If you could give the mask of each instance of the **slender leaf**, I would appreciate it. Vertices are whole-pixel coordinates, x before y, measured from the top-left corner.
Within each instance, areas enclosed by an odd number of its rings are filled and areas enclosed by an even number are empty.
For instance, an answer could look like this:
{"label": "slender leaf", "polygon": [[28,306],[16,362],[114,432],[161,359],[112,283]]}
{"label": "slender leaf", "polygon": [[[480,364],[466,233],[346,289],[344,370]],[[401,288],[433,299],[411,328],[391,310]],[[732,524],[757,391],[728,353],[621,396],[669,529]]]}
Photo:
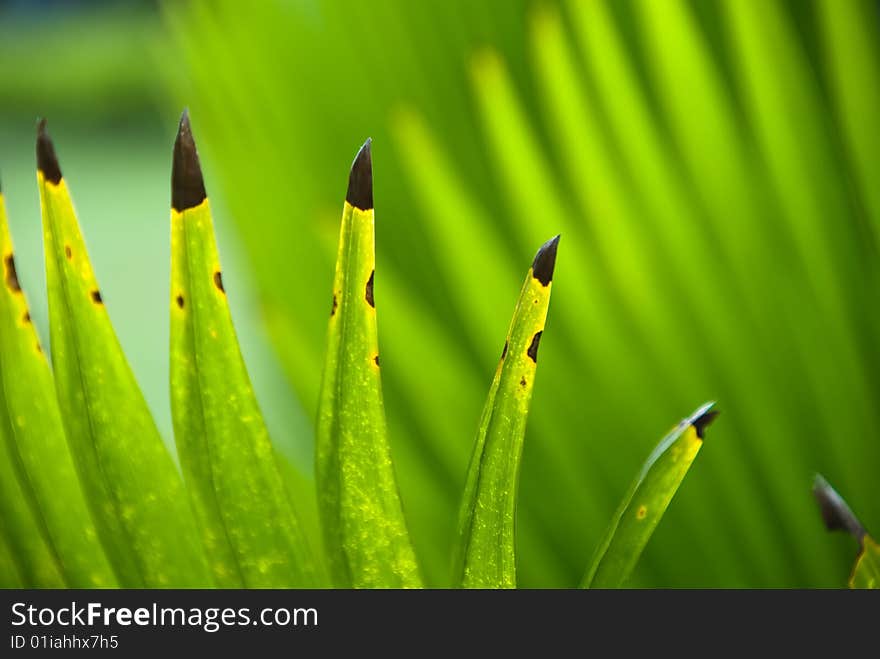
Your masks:
{"label": "slender leaf", "polygon": [[847,532],[857,540],[861,547],[848,582],[849,587],[855,589],[880,589],[880,545],[871,537],[845,501],[821,475],[817,474],[814,481],[813,492],[820,509],[826,528],[831,531],[840,530]]}
{"label": "slender leaf", "polygon": [[44,587],[59,588],[65,585],[59,566],[46,541],[38,520],[28,502],[28,497],[13,461],[13,457],[9,450],[11,429],[6,423],[0,431],[4,436],[0,449],[0,534],[5,538],[11,558],[14,562],[19,579],[28,587]]}
{"label": "slender leaf", "polygon": [[880,589],[880,545],[869,536],[865,535],[862,541],[862,547],[849,580],[849,587],[855,589]]}
{"label": "slender leaf", "polygon": [[16,271],[14,253],[5,212],[5,204],[0,194],[0,254],[3,258],[4,280],[0,302],[0,413],[11,464],[19,480],[26,505],[30,506],[42,536],[58,563],[66,583],[74,588],[114,586],[116,580],[99,541],[67,445],[51,373],[32,322],[27,302]]}
{"label": "slender leaf", "polygon": [[375,255],[371,147],[369,139],[360,150],[352,166],[343,212],[328,334],[326,361],[320,396],[316,453],[316,473],[321,518],[332,575],[337,586],[372,587],[419,587],[421,578],[406,527],[391,458],[382,395],[374,290]]}
{"label": "slender leaf", "polygon": [[683,420],[664,437],[648,458],[614,516],[605,536],[598,546],[583,582],[585,588],[619,588],[628,578],[694,460],[702,445],[705,428],[719,412],[712,411],[713,403],[707,403],[699,408],[689,417]]}
{"label": "slender leaf", "polygon": [[537,365],[538,349],[548,311],[559,236],[555,236],[540,248],[528,273],[516,305],[508,334],[481,418],[471,459],[459,519],[454,578],[456,585],[473,588],[514,588],[516,584],[515,543],[514,535],[518,479],[526,425]]}
{"label": "slender leaf", "polygon": [[217,583],[224,587],[298,587],[316,585],[314,562],[284,486],[271,442],[238,345],[227,301],[214,234],[212,217],[187,113],[182,117],[174,149],[171,224],[172,262],[171,295],[171,398],[175,435],[186,480],[192,494],[195,511]]}
{"label": "slender leaf", "polygon": [[2,518],[0,518],[0,588],[7,589],[26,587],[21,575],[21,572],[13,550],[6,536],[5,530],[3,529]]}
{"label": "slender leaf", "polygon": [[121,585],[128,587],[189,587],[210,585],[212,581],[181,477],[165,447],[110,322],[86,250],[66,184],[59,167],[51,141],[41,121],[37,143],[38,179],[43,216],[52,357],[61,412],[76,465],[101,539]]}

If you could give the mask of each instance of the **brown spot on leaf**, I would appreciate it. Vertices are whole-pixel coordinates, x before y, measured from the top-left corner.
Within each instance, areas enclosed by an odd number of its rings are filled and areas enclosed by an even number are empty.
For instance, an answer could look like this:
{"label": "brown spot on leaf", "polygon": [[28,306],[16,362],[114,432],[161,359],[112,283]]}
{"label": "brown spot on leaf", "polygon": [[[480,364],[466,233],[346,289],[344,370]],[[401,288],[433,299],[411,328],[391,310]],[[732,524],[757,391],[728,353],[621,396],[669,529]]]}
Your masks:
{"label": "brown spot on leaf", "polygon": [[534,363],[537,363],[537,357],[539,345],[542,333],[542,331],[538,331],[532,338],[529,348],[527,350],[527,354],[529,358],[531,358]]}
{"label": "brown spot on leaf", "polygon": [[213,276],[213,280],[215,285],[220,291],[225,293],[225,290],[222,279],[222,274],[220,271],[216,271]]}
{"label": "brown spot on leaf", "polygon": [[373,289],[374,289],[374,271],[373,269],[366,284],[365,291],[365,298],[367,302],[371,307],[375,308],[374,297]]}
{"label": "brown spot on leaf", "polygon": [[38,341],[35,346],[37,351],[37,352],[42,353],[43,351],[40,343]]}
{"label": "brown spot on leaf", "polygon": [[13,254],[9,254],[4,258],[5,270],[5,279],[7,287],[13,292],[20,292],[21,290],[20,283],[18,278]]}
{"label": "brown spot on leaf", "polygon": [[501,356],[501,360],[504,360],[506,356],[508,349],[508,341],[505,341]]}
{"label": "brown spot on leaf", "polygon": [[176,302],[178,307],[182,309],[183,309],[185,304],[183,295],[179,294],[176,298]]}
{"label": "brown spot on leaf", "polygon": [[338,302],[336,294],[334,294],[333,297],[332,301],[331,316],[332,318],[334,316],[338,306]]}
{"label": "brown spot on leaf", "polygon": [[31,322],[31,317],[30,312],[26,310],[24,314],[22,319],[25,324],[27,324]]}
{"label": "brown spot on leaf", "polygon": [[72,250],[70,246],[69,245],[65,245],[65,254],[67,259],[70,260],[72,259]]}
{"label": "brown spot on leaf", "polygon": [[640,520],[644,519],[646,517],[647,513],[647,508],[645,505],[641,505],[637,510],[636,514],[636,518]]}
{"label": "brown spot on leaf", "polygon": [[91,295],[92,301],[96,304],[103,304],[102,296],[99,290],[96,289],[91,291]]}
{"label": "brown spot on leaf", "polygon": [[525,388],[527,386],[527,382],[524,376],[523,376],[520,381],[519,385]]}
{"label": "brown spot on leaf", "polygon": [[376,354],[373,359],[373,360],[377,367],[381,366],[380,365],[380,359],[378,354]]}

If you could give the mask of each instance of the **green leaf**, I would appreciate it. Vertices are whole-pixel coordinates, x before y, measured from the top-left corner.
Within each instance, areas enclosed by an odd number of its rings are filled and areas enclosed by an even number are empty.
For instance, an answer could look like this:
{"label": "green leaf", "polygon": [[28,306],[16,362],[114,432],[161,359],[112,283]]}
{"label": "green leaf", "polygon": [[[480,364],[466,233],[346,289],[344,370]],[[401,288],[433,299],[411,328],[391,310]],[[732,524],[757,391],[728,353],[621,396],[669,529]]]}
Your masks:
{"label": "green leaf", "polygon": [[422,582],[406,526],[392,463],[382,396],[374,288],[375,251],[371,153],[369,139],[360,150],[352,166],[342,220],[329,326],[325,368],[320,396],[316,452],[316,473],[321,519],[333,579],[337,586],[372,587],[419,587]]}
{"label": "green leaf", "polygon": [[221,587],[300,587],[317,585],[314,562],[282,479],[275,452],[253,391],[238,344],[224,288],[209,203],[186,111],[182,117],[174,150],[171,223],[171,399],[175,436],[181,461],[215,579]]}
{"label": "green leaf", "polygon": [[[86,250],[66,184],[59,167],[52,144],[41,121],[37,144],[38,178],[43,217],[52,358],[61,413],[72,452],[104,548],[122,587],[188,587],[209,586],[212,582],[182,479],[165,447],[110,322]],[[123,209],[125,200],[112,200]]]}
{"label": "green leaf", "polygon": [[540,248],[529,271],[517,302],[506,340],[481,418],[468,471],[464,495],[460,511],[453,578],[456,584],[469,588],[514,588],[516,584],[515,541],[514,535],[518,479],[526,425],[537,365],[538,349],[548,311],[559,236],[555,236]]}
{"label": "green leaf", "polygon": [[2,524],[2,518],[0,518],[0,588],[6,589],[23,588],[26,586],[21,576],[21,571]]}
{"label": "green leaf", "polygon": [[1,431],[5,438],[0,447],[0,533],[6,540],[9,553],[17,569],[13,570],[26,587],[40,587],[59,588],[65,585],[58,563],[46,542],[38,521],[28,501],[28,497],[13,461],[13,456],[9,451],[11,429],[5,424]]}
{"label": "green leaf", "polygon": [[852,589],[880,589],[880,547],[867,533],[864,527],[841,496],[821,475],[817,474],[814,479],[813,492],[820,509],[826,528],[830,531],[842,530],[853,536],[860,543],[860,551],[853,568],[848,584]]}
{"label": "green leaf", "polygon": [[705,428],[719,412],[712,411],[713,403],[706,403],[681,422],[663,438],[648,458],[616,513],[603,539],[597,548],[582,585],[587,588],[619,588],[628,578],[694,460],[702,445]]}
{"label": "green leaf", "polygon": [[16,271],[14,253],[5,212],[5,205],[0,194],[0,254],[3,260],[3,286],[0,295],[0,415],[11,470],[20,484],[23,505],[30,507],[39,533],[58,564],[66,584],[78,588],[115,586],[116,580],[99,541],[68,449],[50,369],[41,348]]}
{"label": "green leaf", "polygon": [[862,548],[853,569],[849,582],[849,587],[855,589],[880,589],[880,546],[870,536],[864,535],[862,542]]}

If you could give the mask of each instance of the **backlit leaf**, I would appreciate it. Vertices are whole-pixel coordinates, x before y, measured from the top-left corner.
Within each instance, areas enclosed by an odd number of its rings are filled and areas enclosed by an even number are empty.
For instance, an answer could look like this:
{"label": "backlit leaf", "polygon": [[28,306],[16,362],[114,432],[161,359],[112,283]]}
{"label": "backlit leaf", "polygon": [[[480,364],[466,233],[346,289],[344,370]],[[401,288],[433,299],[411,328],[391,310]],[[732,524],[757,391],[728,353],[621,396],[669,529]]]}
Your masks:
{"label": "backlit leaf", "polygon": [[253,390],[238,344],[227,301],[214,234],[211,212],[187,113],[183,114],[174,150],[171,223],[172,263],[170,312],[171,316],[171,400],[176,442],[216,582],[223,587],[299,587],[316,585],[314,561],[284,486],[274,450]]}
{"label": "backlit leaf", "polygon": [[352,166],[343,214],[330,314],[325,367],[320,397],[317,431],[316,470],[320,515],[333,579],[337,586],[372,587],[416,587],[421,585],[421,578],[406,527],[391,458],[382,394],[374,290],[375,251],[371,148],[369,139],[360,150]]}
{"label": "backlit leaf", "polygon": [[717,414],[712,408],[713,403],[707,403],[681,422],[664,437],[648,458],[616,513],[603,539],[598,546],[583,583],[587,588],[614,588],[622,586],[630,574],[702,446],[705,428]]}
{"label": "backlit leaf", "polygon": [[[72,452],[104,548],[122,586],[130,587],[193,587],[213,584],[180,474],[164,444],[114,331],[89,260],[66,183],[61,173],[53,147],[42,121],[37,141],[38,179],[42,210],[52,356],[60,409]],[[116,203],[124,213],[124,200],[111,199],[107,203]]]}
{"label": "backlit leaf", "polygon": [[464,495],[460,511],[454,570],[454,584],[470,588],[512,588],[516,586],[515,541],[514,533],[519,472],[526,425],[537,365],[538,350],[548,311],[559,235],[540,248],[528,273],[516,305],[508,334],[481,418],[468,471]]}

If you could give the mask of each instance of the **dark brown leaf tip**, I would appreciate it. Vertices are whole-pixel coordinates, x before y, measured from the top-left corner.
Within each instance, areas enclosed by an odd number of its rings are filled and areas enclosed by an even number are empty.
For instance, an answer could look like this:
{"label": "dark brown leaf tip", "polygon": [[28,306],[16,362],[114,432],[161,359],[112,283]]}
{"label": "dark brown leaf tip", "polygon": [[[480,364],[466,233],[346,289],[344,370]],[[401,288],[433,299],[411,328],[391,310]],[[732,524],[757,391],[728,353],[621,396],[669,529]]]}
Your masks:
{"label": "dark brown leaf tip", "polygon": [[819,473],[815,475],[813,487],[813,494],[819,506],[822,517],[826,527],[830,531],[840,530],[848,532],[861,543],[866,533],[865,529],[844,500],[837,492]]}
{"label": "dark brown leaf tip", "polygon": [[691,424],[695,429],[698,438],[703,439],[704,437],[705,430],[719,414],[721,412],[714,410],[708,410],[708,409],[692,419]]}
{"label": "dark brown leaf tip", "polygon": [[557,235],[542,245],[538,251],[533,262],[532,269],[533,277],[539,281],[544,286],[549,285],[552,280],[556,259],[558,244],[561,236]]}
{"label": "dark brown leaf tip", "polygon": [[45,180],[55,184],[60,182],[62,175],[58,162],[53,143],[47,132],[47,121],[44,117],[38,123],[36,150],[37,164],[39,171],[41,171]]}
{"label": "dark brown leaf tip", "polygon": [[527,352],[528,357],[531,358],[534,363],[537,363],[538,350],[542,334],[543,331],[537,331],[533,336]]}
{"label": "dark brown leaf tip", "polygon": [[5,271],[5,281],[7,286],[13,293],[17,293],[21,291],[21,287],[17,273],[14,255],[9,253],[4,259]]}
{"label": "dark brown leaf tip", "polygon": [[173,150],[172,179],[172,207],[179,212],[198,206],[207,197],[206,193],[198,154],[192,134],[188,110],[184,110],[180,120],[179,127]]}
{"label": "dark brown leaf tip", "polygon": [[374,277],[375,271],[373,270],[365,286],[365,300],[371,307],[375,308],[374,293]]}
{"label": "dark brown leaf tip", "polygon": [[359,151],[353,162],[350,172],[346,201],[352,206],[365,211],[373,208],[373,190],[371,148],[371,140],[369,137]]}

